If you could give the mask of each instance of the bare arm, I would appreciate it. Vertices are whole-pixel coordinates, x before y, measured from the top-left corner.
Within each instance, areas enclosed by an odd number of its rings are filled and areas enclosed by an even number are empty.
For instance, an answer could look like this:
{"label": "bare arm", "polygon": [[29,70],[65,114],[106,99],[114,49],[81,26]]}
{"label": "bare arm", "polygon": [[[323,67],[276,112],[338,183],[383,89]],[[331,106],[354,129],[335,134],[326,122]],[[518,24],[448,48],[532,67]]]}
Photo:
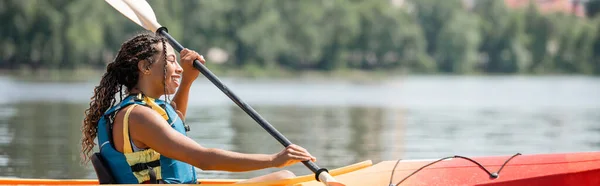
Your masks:
{"label": "bare arm", "polygon": [[271,167],[272,155],[258,154],[244,154],[222,150],[203,147],[191,139],[171,128],[167,122],[156,113],[148,108],[142,107],[136,107],[132,112],[129,120],[132,138],[144,144],[165,156],[185,162],[204,170],[246,171],[261,169]]}
{"label": "bare arm", "polygon": [[182,116],[181,117],[180,115],[181,119],[185,119],[186,115],[188,102],[189,98],[189,91],[191,87],[193,80],[188,80],[190,79],[183,78],[181,82],[181,84],[175,95],[173,99],[173,101],[175,104],[175,109],[176,109],[181,112]]}
{"label": "bare arm", "polygon": [[131,137],[165,156],[185,162],[204,170],[220,170],[238,172],[255,170],[273,167],[281,167],[289,165],[305,160],[316,160],[305,149],[294,145],[285,149],[279,153],[270,155],[264,154],[247,154],[211,148],[207,148],[203,147],[188,137],[171,128],[165,120],[156,113],[150,109],[145,107],[136,107],[132,112],[129,119],[131,133]]}

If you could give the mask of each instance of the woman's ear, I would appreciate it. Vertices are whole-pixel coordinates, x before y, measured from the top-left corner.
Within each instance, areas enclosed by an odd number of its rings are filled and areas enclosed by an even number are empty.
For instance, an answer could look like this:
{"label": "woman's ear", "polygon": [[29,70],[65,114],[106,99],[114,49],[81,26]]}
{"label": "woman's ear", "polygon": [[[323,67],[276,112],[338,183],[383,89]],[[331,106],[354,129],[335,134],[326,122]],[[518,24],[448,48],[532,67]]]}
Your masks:
{"label": "woman's ear", "polygon": [[138,70],[144,74],[149,74],[150,72],[150,65],[146,60],[142,60],[138,62]]}

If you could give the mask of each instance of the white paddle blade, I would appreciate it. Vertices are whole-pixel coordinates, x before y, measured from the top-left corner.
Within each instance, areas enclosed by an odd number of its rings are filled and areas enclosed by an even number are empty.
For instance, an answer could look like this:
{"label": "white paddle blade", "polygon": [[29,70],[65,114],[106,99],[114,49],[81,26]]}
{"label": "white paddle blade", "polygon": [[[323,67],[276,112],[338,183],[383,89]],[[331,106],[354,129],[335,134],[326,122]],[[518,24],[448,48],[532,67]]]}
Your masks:
{"label": "white paddle blade", "polygon": [[319,175],[319,180],[327,186],[344,186],[346,185],[336,180],[330,174],[326,172],[321,172]]}
{"label": "white paddle blade", "polygon": [[155,14],[150,5],[144,0],[104,0],[122,14],[137,24],[150,31],[155,32],[161,26],[157,21]]}

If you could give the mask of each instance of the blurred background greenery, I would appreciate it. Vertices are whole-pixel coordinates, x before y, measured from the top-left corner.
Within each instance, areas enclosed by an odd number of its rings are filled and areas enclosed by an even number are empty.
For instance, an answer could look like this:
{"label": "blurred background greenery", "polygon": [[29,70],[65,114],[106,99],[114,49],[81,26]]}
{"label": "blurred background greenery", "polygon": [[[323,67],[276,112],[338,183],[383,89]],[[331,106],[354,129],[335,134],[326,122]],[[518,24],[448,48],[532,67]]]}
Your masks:
{"label": "blurred background greenery", "polygon": [[[498,74],[600,74],[600,19],[598,15],[600,0],[535,0],[531,1],[497,0],[313,0],[291,1],[265,0],[239,1],[230,0],[172,1],[149,0],[161,24],[169,28],[171,34],[185,46],[208,56],[212,69],[251,71],[259,74],[263,72],[342,71],[350,70],[401,73]],[[142,30],[103,1],[83,1],[61,0],[42,1],[34,0],[2,0],[0,4],[0,69],[19,70],[58,69],[103,69],[114,57],[123,41]]]}

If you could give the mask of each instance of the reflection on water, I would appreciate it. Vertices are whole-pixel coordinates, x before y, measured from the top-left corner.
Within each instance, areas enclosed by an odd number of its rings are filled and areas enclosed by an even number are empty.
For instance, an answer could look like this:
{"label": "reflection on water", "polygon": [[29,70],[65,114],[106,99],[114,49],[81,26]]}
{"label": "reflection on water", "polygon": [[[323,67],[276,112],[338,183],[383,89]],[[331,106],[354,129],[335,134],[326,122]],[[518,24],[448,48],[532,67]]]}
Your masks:
{"label": "reflection on water", "polygon": [[[82,118],[82,109],[86,109],[83,105],[69,104],[56,104],[45,102],[30,102],[26,103],[2,105],[3,108],[13,110],[14,113],[1,121],[0,127],[4,133],[0,134],[3,138],[0,142],[0,150],[2,157],[8,159],[0,171],[0,175],[5,176],[12,176],[42,178],[64,178],[87,177],[89,171],[85,167],[79,166],[79,140],[81,136],[79,128]],[[2,112],[11,112],[4,109]]]}
{"label": "reflection on water", "polygon": [[[227,80],[239,95],[253,105],[256,110],[291,141],[308,149],[318,159],[317,164],[323,167],[334,168],[369,159],[375,162],[396,159],[438,158],[457,154],[466,156],[544,153],[584,151],[597,151],[600,146],[600,78],[561,78],[533,79],[511,78],[506,79],[468,78],[438,78],[425,77],[402,80],[393,80],[370,84],[354,84],[346,82],[310,82],[292,80],[283,82]],[[0,177],[53,178],[96,178],[91,165],[81,166],[79,162],[80,126],[94,82],[81,84],[20,82],[0,77],[0,84],[5,87],[0,94],[0,131]],[[248,153],[277,153],[283,148],[257,124],[236,106],[230,103],[208,83],[201,81],[196,83],[192,92],[202,94],[191,99],[186,121],[191,127],[190,137],[204,146]],[[199,172],[202,178],[246,178],[272,172],[279,169],[267,169],[246,173],[230,173],[214,171]],[[309,174],[307,170],[301,163],[287,168],[298,174]]]}

